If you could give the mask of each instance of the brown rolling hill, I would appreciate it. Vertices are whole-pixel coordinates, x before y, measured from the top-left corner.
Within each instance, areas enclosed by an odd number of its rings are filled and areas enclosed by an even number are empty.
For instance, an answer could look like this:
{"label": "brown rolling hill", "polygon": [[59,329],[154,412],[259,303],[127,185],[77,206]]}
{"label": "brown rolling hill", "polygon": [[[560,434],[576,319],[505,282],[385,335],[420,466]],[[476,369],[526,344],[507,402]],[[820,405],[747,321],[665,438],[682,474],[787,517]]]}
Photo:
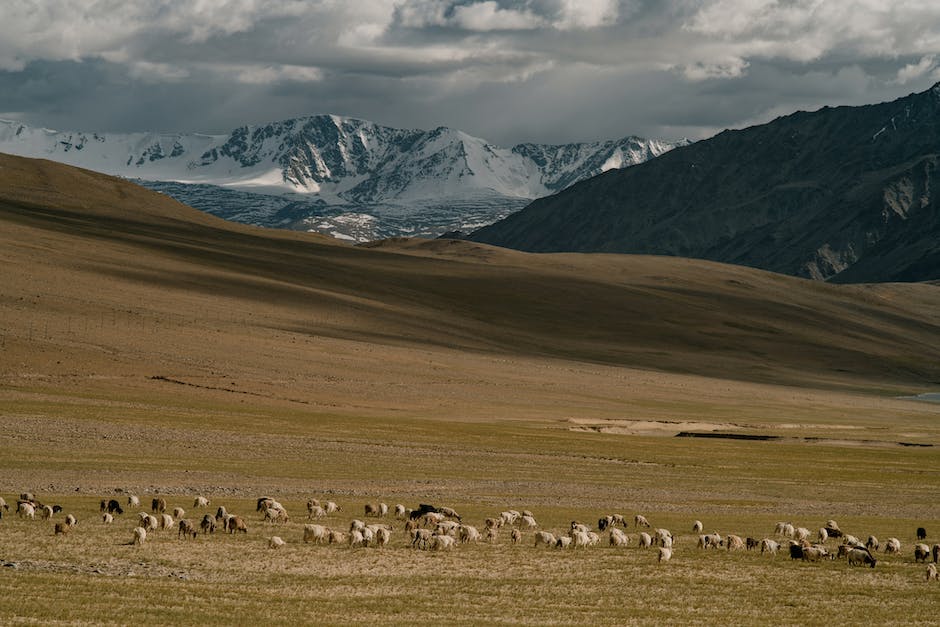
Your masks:
{"label": "brown rolling hill", "polygon": [[[0,155],[0,375],[5,381],[75,384],[104,380],[117,391],[123,385],[170,385],[172,381],[249,396],[265,396],[325,406],[379,411],[420,387],[414,411],[470,413],[476,394],[460,386],[476,376],[497,390],[501,376],[529,378],[536,395],[551,399],[551,386],[539,387],[539,373],[520,364],[545,363],[570,373],[575,386],[580,363],[625,377],[623,368],[742,381],[815,387],[916,391],[940,384],[940,288],[930,284],[831,285],[740,267],[671,257],[588,254],[527,254],[464,241],[392,240],[356,248],[321,236],[256,228],[224,222],[122,180],[45,161]],[[515,394],[507,382],[504,403],[511,406]],[[612,381],[605,394],[615,395],[618,383]]]}

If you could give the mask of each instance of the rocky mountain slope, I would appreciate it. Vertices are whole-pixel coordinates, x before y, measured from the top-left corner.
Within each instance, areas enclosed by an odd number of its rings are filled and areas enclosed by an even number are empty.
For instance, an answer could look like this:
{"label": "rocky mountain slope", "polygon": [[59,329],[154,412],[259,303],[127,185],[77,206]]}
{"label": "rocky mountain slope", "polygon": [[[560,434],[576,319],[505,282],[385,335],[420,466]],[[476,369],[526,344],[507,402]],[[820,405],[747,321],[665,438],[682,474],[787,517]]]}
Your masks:
{"label": "rocky mountain slope", "polygon": [[940,278],[940,215],[936,191],[940,130],[940,84],[927,91],[882,104],[794,113],[760,126],[725,132],[639,165],[601,175],[534,202],[524,210],[473,234],[470,239],[530,251],[557,251],[646,253],[701,258],[755,267],[803,277],[844,282],[917,281]]}
{"label": "rocky mountain slope", "polygon": [[330,115],[321,115],[241,128],[224,135],[134,133],[124,135],[57,131],[32,128],[16,122],[0,121],[0,152],[49,159],[125,178],[158,182],[150,186],[204,211],[258,225],[321,231],[355,240],[402,235],[436,235],[449,230],[471,230],[509,215],[535,198],[552,193],[598,173],[647,160],[672,148],[674,144],[632,137],[614,141],[558,145],[522,144],[507,150],[457,130],[442,127],[428,131],[389,128],[367,121]]}

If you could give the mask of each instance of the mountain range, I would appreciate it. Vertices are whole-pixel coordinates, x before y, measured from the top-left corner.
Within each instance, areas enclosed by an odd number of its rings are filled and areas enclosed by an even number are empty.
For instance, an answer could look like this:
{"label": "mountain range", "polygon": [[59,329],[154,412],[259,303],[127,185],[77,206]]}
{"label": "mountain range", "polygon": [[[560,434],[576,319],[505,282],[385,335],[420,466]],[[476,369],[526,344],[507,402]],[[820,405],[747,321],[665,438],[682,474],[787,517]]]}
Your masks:
{"label": "mountain range", "polygon": [[17,122],[0,121],[0,152],[31,157],[40,157],[134,180],[197,208],[227,219],[263,226],[310,230],[358,241],[405,235],[436,236],[451,230],[473,230],[519,210],[535,198],[551,194],[604,171],[638,163],[664,153],[678,144],[632,137],[608,141],[558,145],[522,144],[504,149],[455,129],[409,130],[391,128],[367,121],[332,115],[317,115],[256,126],[243,126],[225,135],[140,133],[116,134],[36,129]]}
{"label": "mountain range", "polygon": [[937,172],[940,161],[940,83],[929,90],[886,103],[855,107],[828,107],[812,112],[799,112],[742,130],[729,130],[632,167],[607,172],[536,201],[523,210],[470,235],[472,240],[534,252],[602,252],[641,253],[699,258],[749,266],[807,278],[844,282],[916,281],[940,279],[940,213]]}

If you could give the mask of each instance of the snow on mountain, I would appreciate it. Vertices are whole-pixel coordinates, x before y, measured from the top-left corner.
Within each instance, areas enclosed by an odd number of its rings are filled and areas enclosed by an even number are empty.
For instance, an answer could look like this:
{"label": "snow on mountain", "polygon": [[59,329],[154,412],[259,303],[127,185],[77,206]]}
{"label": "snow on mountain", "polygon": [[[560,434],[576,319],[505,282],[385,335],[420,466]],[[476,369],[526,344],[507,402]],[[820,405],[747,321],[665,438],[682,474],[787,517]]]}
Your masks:
{"label": "snow on mountain", "polygon": [[[612,141],[558,145],[521,144],[508,150],[446,126],[427,131],[389,128],[367,121],[330,115],[319,115],[236,129],[227,135],[137,133],[125,134],[91,133],[37,129],[15,122],[0,120],[0,152],[48,159],[127,178],[156,182],[147,184],[198,208],[230,219],[269,226],[319,230],[359,240],[380,236],[416,233],[432,236],[458,228],[492,222],[524,206],[529,200],[557,192],[580,180],[610,169],[641,163],[678,145],[633,137]],[[342,224],[355,224],[355,234],[342,230]],[[337,222],[337,217],[347,213],[356,215]],[[416,223],[408,225],[409,211]]]}

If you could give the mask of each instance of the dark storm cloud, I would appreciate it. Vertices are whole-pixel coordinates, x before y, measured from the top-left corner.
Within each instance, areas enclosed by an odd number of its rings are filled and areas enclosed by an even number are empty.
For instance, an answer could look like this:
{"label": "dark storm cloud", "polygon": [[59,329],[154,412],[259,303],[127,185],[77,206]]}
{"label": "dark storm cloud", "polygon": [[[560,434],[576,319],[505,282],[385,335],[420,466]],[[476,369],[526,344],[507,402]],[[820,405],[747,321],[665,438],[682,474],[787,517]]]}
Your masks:
{"label": "dark storm cloud", "polygon": [[34,1],[5,5],[0,23],[0,115],[39,125],[109,131],[156,129],[224,132],[237,125],[324,112],[355,116],[401,127],[453,126],[503,144],[525,141],[559,142],[636,134],[666,138],[706,136],[721,129],[765,121],[796,109],[887,100],[928,86],[940,77],[940,6],[925,1],[817,0],[380,0],[306,2],[247,0],[129,2],[116,0]]}

